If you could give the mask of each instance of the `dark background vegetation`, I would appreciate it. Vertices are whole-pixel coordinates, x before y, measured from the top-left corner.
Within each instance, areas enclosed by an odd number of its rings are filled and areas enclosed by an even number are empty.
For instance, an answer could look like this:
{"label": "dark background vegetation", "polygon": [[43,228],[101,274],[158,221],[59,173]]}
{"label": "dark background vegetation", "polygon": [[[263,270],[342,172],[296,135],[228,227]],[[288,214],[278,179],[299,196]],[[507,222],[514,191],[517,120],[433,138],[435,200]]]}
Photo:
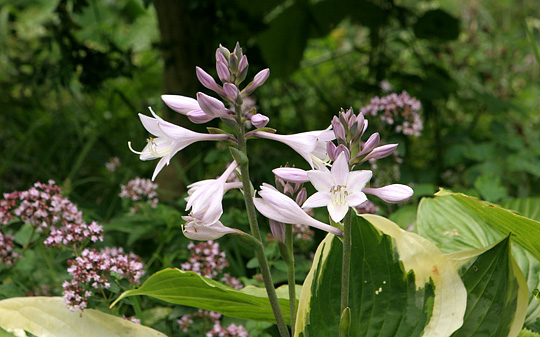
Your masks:
{"label": "dark background vegetation", "polygon": [[[401,182],[415,187],[416,197],[433,194],[440,185],[496,202],[516,197],[538,196],[540,184],[540,84],[536,43],[540,37],[540,2],[531,0],[458,0],[454,1],[328,0],[268,1],[164,0],[0,0],[0,193],[26,189],[36,181],[56,180],[67,196],[92,217],[118,231],[110,240],[117,244],[123,243],[144,256],[153,254],[144,248],[179,238],[179,214],[166,210],[157,217],[166,230],[154,237],[156,225],[145,218],[117,219],[123,208],[118,195],[120,185],[135,177],[151,177],[155,162],[142,162],[126,146],[131,140],[136,148],[142,148],[147,135],[137,116],[150,106],[167,119],[203,133],[206,126],[220,126],[216,120],[206,125],[193,125],[163,105],[160,94],[179,94],[193,97],[197,91],[209,92],[195,79],[196,64],[215,75],[214,52],[220,43],[232,49],[238,40],[249,58],[251,75],[268,66],[271,70],[270,80],[255,93],[259,111],[271,118],[270,126],[285,134],[326,128],[340,108],[353,107],[357,113],[372,97],[386,95],[384,82],[397,94],[405,90],[422,102],[423,134],[416,138],[382,133],[385,142],[399,142],[399,153],[404,160],[398,174],[383,183]],[[185,185],[220,173],[229,155],[226,147],[209,142],[189,146],[158,178],[162,203],[181,208]],[[306,168],[300,157],[287,147],[265,141],[251,142],[251,161],[255,186],[264,181],[273,181],[270,170],[288,162]],[[242,250],[224,239],[223,245],[232,251],[233,269],[245,275]],[[156,269],[173,265],[175,248],[166,244]],[[236,222],[240,228],[247,223],[239,209],[225,214],[223,222]],[[104,166],[113,157],[118,157],[122,165],[112,174]],[[138,223],[145,228],[134,234],[123,225]],[[234,207],[241,208],[240,196],[225,198]],[[394,208],[381,208],[386,216]],[[412,204],[405,218],[415,212]]]}

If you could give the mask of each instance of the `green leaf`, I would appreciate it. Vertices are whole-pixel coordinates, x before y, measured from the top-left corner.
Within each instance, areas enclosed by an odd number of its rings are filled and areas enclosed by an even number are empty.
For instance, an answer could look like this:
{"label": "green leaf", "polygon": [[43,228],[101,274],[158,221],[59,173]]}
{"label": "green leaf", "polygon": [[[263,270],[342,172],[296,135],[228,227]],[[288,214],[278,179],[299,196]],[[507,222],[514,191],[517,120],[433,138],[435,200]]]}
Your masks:
{"label": "green leaf", "polygon": [[440,9],[427,11],[422,17],[420,17],[413,27],[415,35],[419,38],[426,39],[439,39],[445,41],[455,40],[459,35],[459,21],[446,12]]}
{"label": "green leaf", "polygon": [[41,337],[118,337],[122,336],[153,337],[166,336],[160,332],[115,316],[91,309],[87,309],[82,312],[68,310],[64,303],[64,299],[60,297],[25,297],[21,298],[12,298],[0,301],[0,327],[15,334],[24,336],[24,330]]}
{"label": "green leaf", "polygon": [[[428,336],[436,332],[442,335],[449,335],[461,326],[466,304],[466,295],[465,288],[454,266],[438,248],[427,240],[413,233],[406,232],[387,219],[372,215],[364,215],[353,219],[352,228],[351,279],[350,285],[351,321],[350,336]],[[340,239],[329,233],[317,250],[312,267],[305,281],[300,297],[295,336],[299,337],[328,336],[337,336],[339,329],[342,245]]]}
{"label": "green leaf", "polygon": [[[449,195],[422,199],[418,207],[417,226],[418,233],[436,243],[443,252],[449,253],[473,249],[482,249],[504,238],[503,234],[491,226],[481,217]],[[540,262],[526,250],[515,244],[512,247],[512,254],[527,280],[529,289],[540,287]],[[540,302],[535,300],[531,293],[525,323],[526,327],[536,327],[536,322],[540,315]],[[539,207],[533,204],[531,200],[508,202],[517,209],[533,215]]]}
{"label": "green leaf", "polygon": [[491,201],[496,202],[508,196],[508,192],[504,186],[502,186],[500,177],[490,173],[484,174],[477,178],[474,183],[474,187],[478,190],[483,199]]}
{"label": "green leaf", "polygon": [[[168,268],[160,271],[152,275],[140,288],[123,292],[113,305],[125,297],[137,295],[146,295],[170,303],[194,307],[217,312],[227,316],[260,321],[275,322],[272,308],[265,292],[256,292],[250,287],[244,291],[235,289],[213,280],[201,276],[194,272]],[[278,294],[279,299],[286,321],[290,321],[289,304],[287,293],[281,290]]]}
{"label": "green leaf", "polygon": [[517,336],[521,329],[526,315],[528,298],[528,289],[526,281],[519,267],[511,257],[510,248],[510,236],[483,250],[468,251],[455,253],[449,256],[461,266],[460,274],[467,290],[467,308],[464,318],[463,326],[452,335],[452,337],[485,336]]}
{"label": "green leaf", "polygon": [[285,77],[291,74],[298,68],[306,47],[311,25],[309,13],[305,9],[299,2],[293,2],[293,4],[286,8],[273,20],[269,24],[268,29],[257,38],[257,43],[261,51],[264,61],[270,68],[274,77]]}
{"label": "green leaf", "polygon": [[528,198],[518,198],[511,200],[503,202],[501,206],[509,210],[515,211],[517,213],[534,220],[540,221],[540,198],[536,197],[532,197]]}
{"label": "green leaf", "polygon": [[517,243],[527,250],[538,259],[540,259],[540,222],[524,217],[502,208],[487,202],[481,201],[461,193],[454,193],[442,190],[438,195],[449,195],[498,230],[505,235],[512,233],[512,240]]}

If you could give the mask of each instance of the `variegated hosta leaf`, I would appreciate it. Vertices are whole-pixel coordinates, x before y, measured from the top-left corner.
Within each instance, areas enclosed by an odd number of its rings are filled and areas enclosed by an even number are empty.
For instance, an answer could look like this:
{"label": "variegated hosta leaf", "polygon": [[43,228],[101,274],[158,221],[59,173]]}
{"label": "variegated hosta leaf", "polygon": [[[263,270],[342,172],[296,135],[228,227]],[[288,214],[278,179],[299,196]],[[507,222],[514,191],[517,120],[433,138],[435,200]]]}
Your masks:
{"label": "variegated hosta leaf", "polygon": [[510,238],[508,237],[490,247],[483,249],[463,251],[450,254],[449,258],[460,268],[460,274],[467,290],[467,308],[464,318],[464,325],[451,336],[454,337],[485,336],[503,336],[514,337],[518,335],[522,328],[527,309],[528,295],[529,297],[526,281],[519,267],[511,256]]}
{"label": "variegated hosta leaf", "polygon": [[9,332],[13,332],[16,336],[26,336],[25,330],[38,337],[122,337],[126,336],[149,337],[166,337],[162,333],[152,329],[115,316],[91,309],[80,311],[69,311],[65,305],[63,297],[20,297],[7,299],[0,301],[0,327]]}
{"label": "variegated hosta leaf", "polygon": [[[142,286],[137,289],[129,290],[122,293],[115,303],[128,296],[141,295],[150,296],[170,303],[195,307],[220,313],[227,316],[260,321],[275,322],[274,315],[265,290],[259,290],[249,287],[239,290],[232,288],[214,280],[206,278],[191,271],[183,271],[178,269],[168,268],[155,273],[146,280]],[[277,293],[286,321],[290,321],[288,290],[278,288]]]}
{"label": "variegated hosta leaf", "polygon": [[[455,267],[435,245],[418,235],[404,231],[391,221],[377,216],[354,217],[352,225],[352,246],[350,292],[351,321],[350,336],[449,336],[461,326],[466,304],[466,291]],[[309,337],[322,336],[337,336],[340,313],[340,300],[342,245],[340,239],[329,234],[318,248],[312,267],[305,282],[301,294],[295,336]]]}
{"label": "variegated hosta leaf", "polygon": [[[467,207],[451,196],[441,196],[434,198],[423,198],[418,208],[417,225],[418,233],[437,244],[442,251],[448,253],[474,249],[482,249],[504,238],[504,235],[486,222],[490,218],[484,218],[476,214]],[[540,262],[530,253],[520,246],[512,244],[512,254],[524,275],[530,290],[540,288]],[[537,329],[537,321],[540,316],[540,303],[529,291],[528,308],[524,326]],[[514,201],[508,204],[524,216],[535,215],[540,207],[540,199],[536,199],[537,205],[530,198],[526,202]]]}

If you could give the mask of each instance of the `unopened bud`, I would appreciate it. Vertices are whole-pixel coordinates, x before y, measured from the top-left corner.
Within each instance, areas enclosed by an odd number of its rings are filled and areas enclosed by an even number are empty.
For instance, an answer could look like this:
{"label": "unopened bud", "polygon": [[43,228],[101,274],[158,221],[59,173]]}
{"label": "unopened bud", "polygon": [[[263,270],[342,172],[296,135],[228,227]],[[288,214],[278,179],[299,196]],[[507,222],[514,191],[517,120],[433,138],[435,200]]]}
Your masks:
{"label": "unopened bud", "polygon": [[393,153],[393,151],[397,148],[398,144],[388,144],[376,148],[367,155],[362,161],[363,162],[372,159],[380,159],[388,156]]}
{"label": "unopened bud", "polygon": [[218,60],[216,63],[216,68],[218,76],[223,83],[231,82],[230,81],[230,72],[227,66],[227,64],[223,62]]}
{"label": "unopened bud", "polygon": [[199,92],[197,94],[197,100],[201,108],[206,114],[210,116],[224,118],[228,118],[229,116],[226,109],[224,104],[219,100],[215,98]]}
{"label": "unopened bud", "polygon": [[337,139],[342,141],[345,142],[346,140],[345,128],[344,127],[342,123],[338,117],[334,116],[332,120],[332,127],[335,135]]}
{"label": "unopened bud", "polygon": [[251,122],[255,128],[262,128],[266,126],[268,124],[269,120],[270,119],[266,116],[261,114],[256,114],[251,117]]}
{"label": "unopened bud", "polygon": [[198,79],[202,85],[211,90],[212,90],[217,93],[223,95],[224,93],[223,89],[221,89],[213,78],[212,76],[205,72],[202,68],[198,67],[196,67],[196,74]]}
{"label": "unopened bud", "polygon": [[285,227],[283,223],[270,219],[269,224],[272,234],[278,242],[280,242],[284,243],[285,241]]}
{"label": "unopened bud", "polygon": [[267,68],[266,68],[257,73],[254,78],[252,82],[246,86],[242,92],[242,96],[246,96],[250,94],[257,88],[264,84],[267,79],[268,79],[270,72],[271,71]]}
{"label": "unopened bud", "polygon": [[298,205],[303,205],[307,198],[307,192],[305,188],[302,188],[297,195],[296,200],[295,200]]}
{"label": "unopened bud", "polygon": [[235,84],[229,83],[225,83],[223,87],[225,94],[225,96],[232,100],[234,103],[238,97],[238,89]]}

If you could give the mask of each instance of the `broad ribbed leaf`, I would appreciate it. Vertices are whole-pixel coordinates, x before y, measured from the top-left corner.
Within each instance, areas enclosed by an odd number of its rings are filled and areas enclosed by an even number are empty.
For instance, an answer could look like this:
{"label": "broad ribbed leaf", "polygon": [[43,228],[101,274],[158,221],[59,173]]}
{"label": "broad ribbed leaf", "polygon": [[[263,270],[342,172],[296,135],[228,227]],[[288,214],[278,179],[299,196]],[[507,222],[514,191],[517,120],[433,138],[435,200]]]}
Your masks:
{"label": "broad ribbed leaf", "polygon": [[166,337],[162,333],[152,329],[106,313],[91,309],[87,309],[82,312],[68,310],[62,297],[22,297],[7,299],[0,301],[0,327],[8,331],[14,332],[17,336],[25,336],[24,330],[40,337],[122,337],[126,336],[149,337]]}
{"label": "broad ribbed leaf", "polygon": [[464,318],[463,326],[451,336],[453,337],[463,337],[476,336],[480,337],[503,336],[513,337],[518,335],[522,327],[527,309],[528,293],[526,281],[520,269],[511,257],[510,238],[508,237],[487,249],[454,253],[449,257],[462,266],[460,274],[467,290],[467,308]]}
{"label": "broad ribbed leaf", "polygon": [[[201,276],[194,272],[169,268],[158,272],[149,277],[140,288],[123,292],[113,305],[120,300],[128,296],[141,295],[151,296],[169,303],[195,307],[220,313],[227,316],[260,321],[275,322],[271,306],[265,292],[256,291],[250,287],[244,291],[235,289],[213,280]],[[280,302],[286,321],[290,321],[289,303],[288,299],[280,298]],[[288,291],[278,291],[278,297],[288,297]]]}
{"label": "broad ribbed leaf", "polygon": [[[448,253],[471,249],[482,249],[504,238],[503,234],[489,225],[482,218],[467,207],[451,196],[441,196],[434,198],[423,198],[418,208],[417,225],[418,233],[436,243],[442,251]],[[512,255],[526,278],[529,289],[540,288],[540,262],[530,253],[518,245],[512,244]],[[537,320],[540,316],[540,302],[529,292],[528,308],[525,323],[526,327],[538,329]],[[524,215],[534,214],[539,207],[528,201],[522,202],[516,201],[511,204],[513,209]]]}
{"label": "broad ribbed leaf", "polygon": [[474,213],[505,235],[512,233],[512,240],[521,246],[526,249],[538,259],[540,259],[540,222],[522,216],[493,204],[479,200],[461,193],[454,193],[443,190],[436,195],[448,195],[455,199]]}
{"label": "broad ribbed leaf", "polygon": [[[350,336],[448,336],[461,325],[466,303],[466,295],[464,286],[454,266],[433,244],[418,235],[404,231],[389,220],[376,216],[354,217],[352,225],[352,247],[350,293],[351,319]],[[295,336],[309,337],[324,336],[337,336],[340,313],[340,299],[342,244],[339,238],[329,234],[318,248],[312,267],[305,282],[301,294]]]}

